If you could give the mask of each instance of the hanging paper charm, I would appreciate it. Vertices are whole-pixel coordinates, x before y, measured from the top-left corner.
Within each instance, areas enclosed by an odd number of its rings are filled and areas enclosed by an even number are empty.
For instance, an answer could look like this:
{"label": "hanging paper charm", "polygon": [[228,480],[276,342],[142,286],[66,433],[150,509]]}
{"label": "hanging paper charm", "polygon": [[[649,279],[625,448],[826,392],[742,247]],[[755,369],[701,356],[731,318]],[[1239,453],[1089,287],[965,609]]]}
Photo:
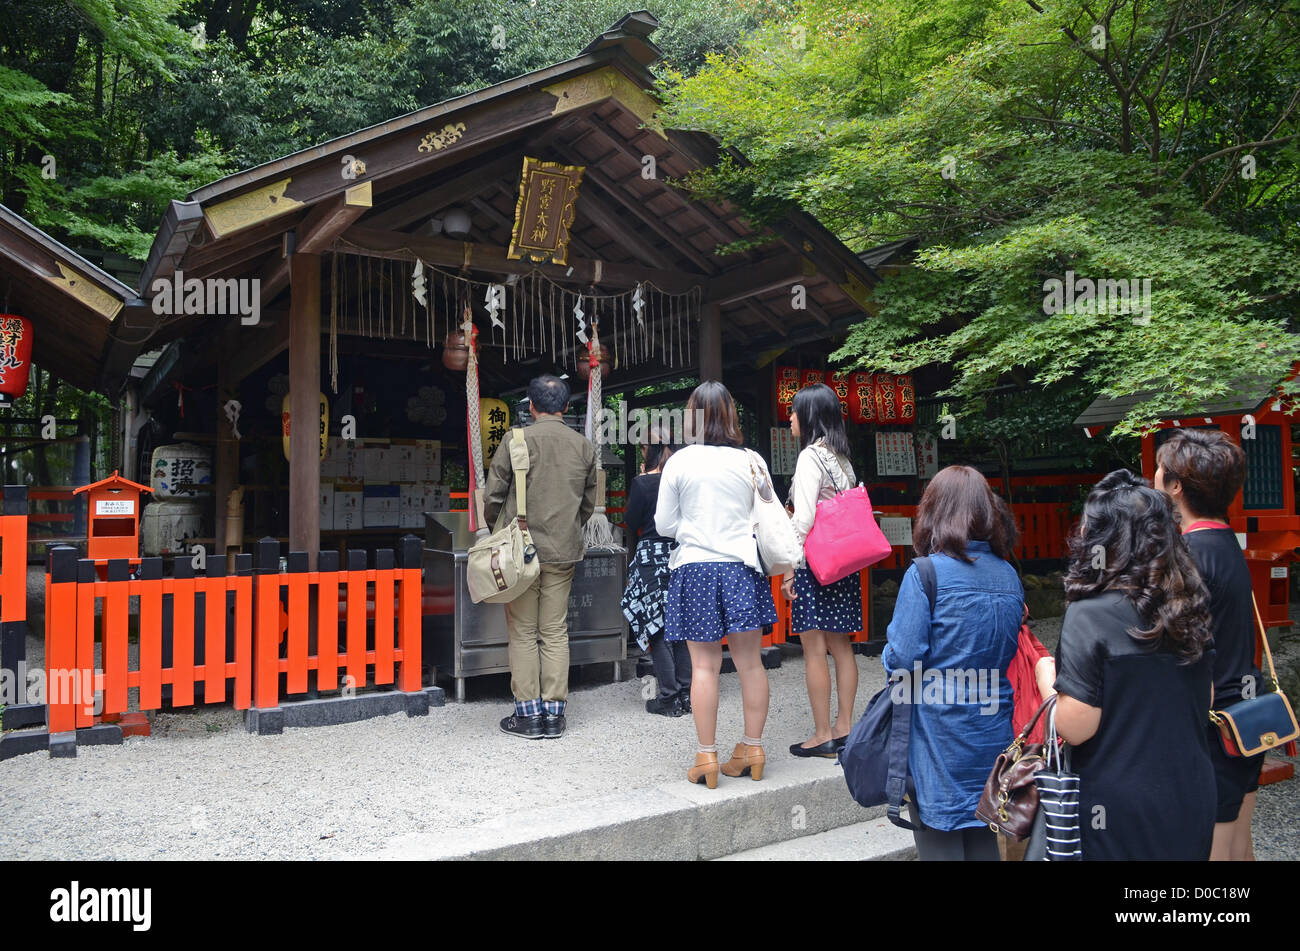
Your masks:
{"label": "hanging paper charm", "polygon": [[416,265],[413,270],[412,285],[412,295],[420,304],[427,307],[426,282],[424,275],[424,268],[422,260],[417,259]]}
{"label": "hanging paper charm", "polygon": [[644,326],[643,316],[645,305],[644,300],[643,287],[642,283],[638,282],[635,288],[632,299],[632,306],[636,316],[637,321],[639,328]]}
{"label": "hanging paper charm", "polygon": [[490,318],[492,327],[498,327],[505,331],[505,325],[498,315],[505,305],[505,287],[501,284],[490,284],[488,286],[484,302]]}
{"label": "hanging paper charm", "polygon": [[588,344],[588,337],[586,331],[585,313],[582,309],[581,304],[581,297],[578,296],[573,312],[574,317],[578,325],[578,329],[576,335],[579,341],[584,344]]}

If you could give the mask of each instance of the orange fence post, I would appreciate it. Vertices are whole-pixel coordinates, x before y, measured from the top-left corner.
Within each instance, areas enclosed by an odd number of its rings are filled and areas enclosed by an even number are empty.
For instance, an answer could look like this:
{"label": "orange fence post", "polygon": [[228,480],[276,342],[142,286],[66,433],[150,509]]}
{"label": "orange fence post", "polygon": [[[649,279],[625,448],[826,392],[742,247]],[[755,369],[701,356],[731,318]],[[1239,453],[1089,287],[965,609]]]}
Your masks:
{"label": "orange fence post", "polygon": [[235,622],[234,659],[235,665],[234,708],[244,710],[249,709],[252,704],[252,694],[253,630],[253,557],[251,553],[236,554],[236,576],[233,586],[235,594]]}
{"label": "orange fence post", "polygon": [[162,683],[163,603],[162,557],[153,556],[141,559],[138,584],[139,594],[139,679],[138,704],[141,711],[159,709],[162,705],[161,687]]}
{"label": "orange fence post", "polygon": [[102,671],[95,671],[94,653],[96,602],[96,570],[93,562],[88,559],[76,561],[76,577],[75,668],[80,672],[79,676],[89,681],[89,694],[82,693],[83,699],[89,698],[90,703],[77,706],[76,723],[77,728],[93,726],[94,722],[93,709],[94,693],[104,691],[104,677]]}
{"label": "orange fence post", "polygon": [[288,573],[286,577],[288,590],[287,665],[286,694],[303,694],[308,690],[309,622],[309,612],[310,578],[307,552],[290,552],[288,556]]}
{"label": "orange fence post", "polygon": [[374,627],[375,685],[392,683],[394,679],[394,655],[395,641],[394,608],[396,568],[393,549],[381,549],[376,551],[375,560]]}
{"label": "orange fence post", "polygon": [[401,652],[401,659],[397,667],[398,688],[407,692],[420,691],[422,683],[422,586],[421,571],[422,545],[420,539],[413,535],[406,535],[401,539],[399,552],[398,625],[398,646]]}
{"label": "orange fence post", "polygon": [[349,687],[358,688],[366,686],[366,645],[367,589],[366,554],[364,550],[348,550],[347,555],[347,570],[345,578],[347,598],[346,635],[346,667]]}
{"label": "orange fence post", "polygon": [[75,669],[75,640],[77,617],[76,592],[76,550],[70,546],[50,546],[47,556],[46,639],[46,700],[48,707],[48,727],[51,734],[73,731],[76,726],[76,698],[70,689],[71,672]]}
{"label": "orange fence post", "polygon": [[[129,649],[128,644],[129,622],[129,562],[125,559],[110,559],[107,566],[107,582],[102,586],[105,592],[102,602],[102,652],[105,681],[103,713],[124,713],[128,705]],[[144,643],[140,649],[143,656]]]}
{"label": "orange fence post", "polygon": [[225,575],[225,559],[217,558],[210,562],[207,577],[196,580],[196,588],[204,597],[203,680],[204,702],[209,703],[224,702],[226,695],[227,640],[226,633],[228,580]]}
{"label": "orange fence post", "polygon": [[[193,574],[193,565],[189,557],[182,555],[174,559],[171,589],[173,595],[171,668],[172,706],[177,707],[194,705],[195,700],[194,684],[196,671],[196,584]],[[217,557],[214,561],[224,560]]]}
{"label": "orange fence post", "polygon": [[[26,621],[26,585],[27,507],[26,486],[4,486],[3,513],[0,517],[0,622],[7,623]],[[10,656],[6,650],[5,660],[7,664]]]}
{"label": "orange fence post", "polygon": [[279,617],[281,580],[278,573],[279,544],[275,539],[263,538],[257,543],[255,575],[252,580],[254,589],[253,671],[252,682],[254,706],[260,709],[270,709],[278,706],[279,694]]}
{"label": "orange fence post", "polygon": [[321,690],[335,690],[338,684],[339,586],[339,555],[337,551],[320,551],[318,557],[317,614],[317,687]]}

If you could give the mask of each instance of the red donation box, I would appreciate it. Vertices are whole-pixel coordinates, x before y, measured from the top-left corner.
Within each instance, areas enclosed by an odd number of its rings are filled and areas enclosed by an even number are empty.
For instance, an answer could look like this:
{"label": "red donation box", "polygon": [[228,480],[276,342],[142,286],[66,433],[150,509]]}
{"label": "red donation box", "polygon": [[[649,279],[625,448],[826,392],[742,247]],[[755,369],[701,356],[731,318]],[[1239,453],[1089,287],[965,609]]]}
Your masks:
{"label": "red donation box", "polygon": [[22,396],[26,391],[30,371],[33,342],[32,323],[27,319],[18,315],[0,314],[0,404],[6,404]]}
{"label": "red donation box", "polygon": [[140,493],[153,491],[148,487],[120,477],[116,470],[112,476],[97,482],[75,489],[74,494],[87,493],[88,505],[87,534],[87,558],[95,560],[120,559],[139,560]]}

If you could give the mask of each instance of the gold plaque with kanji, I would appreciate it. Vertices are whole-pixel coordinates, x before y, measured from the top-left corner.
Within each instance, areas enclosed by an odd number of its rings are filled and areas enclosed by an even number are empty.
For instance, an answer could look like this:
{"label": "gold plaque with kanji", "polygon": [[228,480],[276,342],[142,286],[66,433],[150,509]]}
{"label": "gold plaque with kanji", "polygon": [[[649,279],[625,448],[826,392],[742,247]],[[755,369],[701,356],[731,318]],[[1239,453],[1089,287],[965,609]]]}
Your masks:
{"label": "gold plaque with kanji", "polygon": [[508,258],[567,264],[569,230],[573,221],[578,190],[585,168],[581,166],[569,166],[525,156],[511,241],[507,253]]}

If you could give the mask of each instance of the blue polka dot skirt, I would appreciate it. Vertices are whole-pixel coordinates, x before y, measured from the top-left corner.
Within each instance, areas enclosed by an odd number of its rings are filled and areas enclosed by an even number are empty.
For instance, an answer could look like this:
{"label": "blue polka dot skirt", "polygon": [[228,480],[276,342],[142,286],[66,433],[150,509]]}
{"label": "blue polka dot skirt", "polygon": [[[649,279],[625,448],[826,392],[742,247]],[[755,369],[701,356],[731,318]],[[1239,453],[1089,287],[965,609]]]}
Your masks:
{"label": "blue polka dot skirt", "polygon": [[777,617],[769,580],[742,562],[695,562],[685,564],[672,571],[666,598],[666,641],[681,641],[717,642],[729,634],[757,629],[777,622]]}
{"label": "blue polka dot skirt", "polygon": [[839,633],[855,633],[862,630],[861,589],[861,576],[857,571],[826,586],[821,585],[809,569],[799,568],[795,570],[794,588],[796,597],[791,606],[791,632],[795,634],[811,630],[818,630]]}

